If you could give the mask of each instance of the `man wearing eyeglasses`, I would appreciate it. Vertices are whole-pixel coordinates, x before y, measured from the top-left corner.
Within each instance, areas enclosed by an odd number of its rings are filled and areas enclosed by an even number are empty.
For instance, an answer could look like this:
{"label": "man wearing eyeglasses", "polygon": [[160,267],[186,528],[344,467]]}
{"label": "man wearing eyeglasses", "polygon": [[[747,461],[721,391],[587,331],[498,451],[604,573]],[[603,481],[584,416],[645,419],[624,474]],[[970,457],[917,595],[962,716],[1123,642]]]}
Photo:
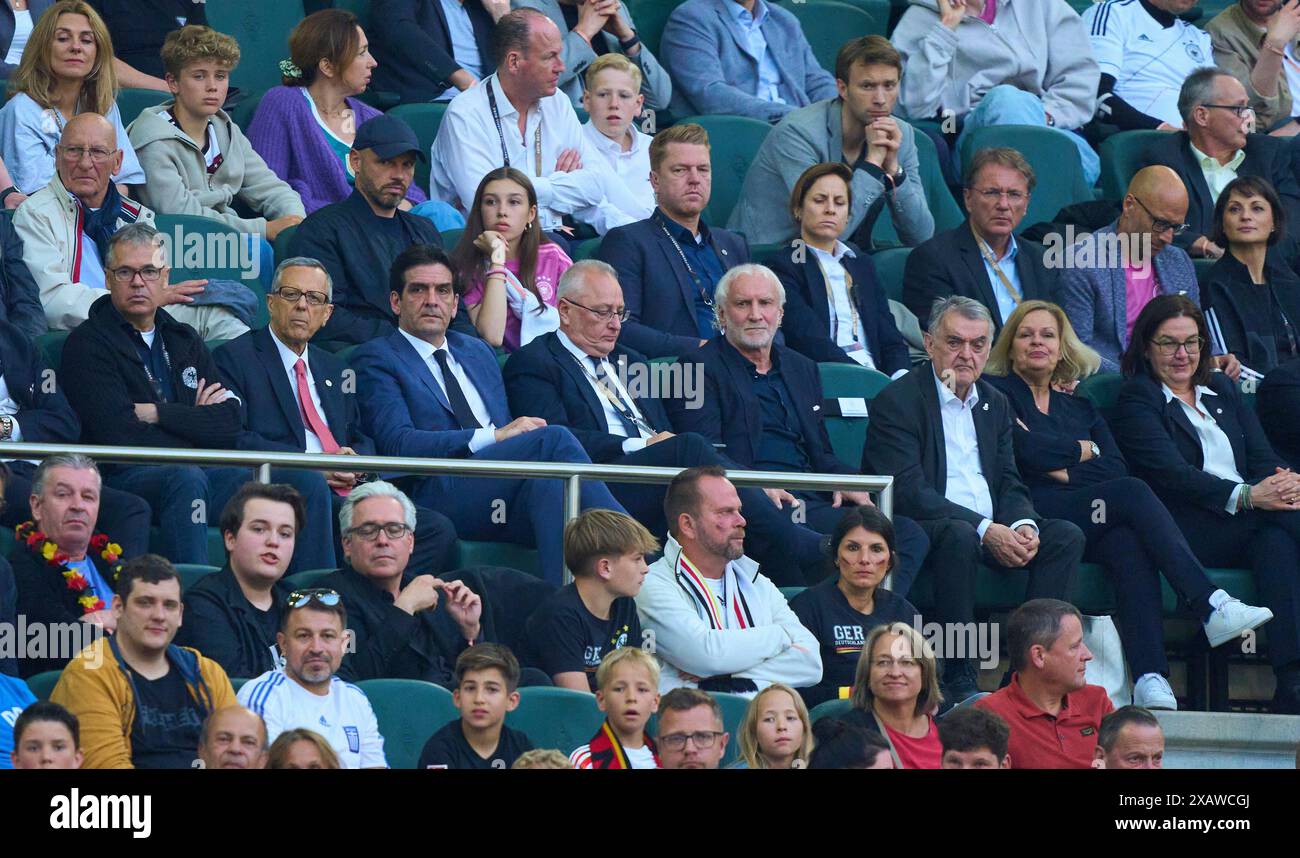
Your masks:
{"label": "man wearing eyeglasses", "polygon": [[693,688],[676,688],[663,695],[659,706],[656,744],[659,750],[661,764],[663,769],[718,769],[730,737],[725,728],[720,705],[706,692]]}
{"label": "man wearing eyeglasses", "polygon": [[[56,172],[47,186],[34,193],[14,215],[14,227],[23,243],[26,262],[38,286],[48,325],[53,330],[71,330],[87,319],[94,301],[108,293],[114,278],[103,250],[110,236],[121,227],[138,222],[153,225],[154,213],[144,206],[122,196],[110,178],[123,162],[113,125],[100,115],[86,112],[70,119],[55,150]],[[161,303],[176,321],[192,326],[204,339],[230,339],[249,330],[204,280],[191,280],[172,284],[160,292]],[[142,276],[158,279],[158,265],[149,266]],[[229,299],[238,300],[233,290]]]}
{"label": "man wearing eyeglasses", "polygon": [[[561,276],[558,288],[560,328],[529,343],[511,356],[502,372],[512,413],[529,414],[570,429],[595,463],[686,468],[702,465],[735,466],[699,432],[674,433],[663,401],[673,397],[698,400],[704,396],[704,373],[657,373],[646,357],[618,342],[627,311],[615,270],[604,262],[589,260],[577,262]],[[780,586],[800,586],[825,572],[819,534],[794,522],[780,507],[781,499],[793,500],[784,490],[739,489],[746,516],[754,520],[748,547],[767,575]],[[612,494],[653,534],[667,530],[663,509],[664,485],[610,483]]]}
{"label": "man wearing eyeglasses", "polygon": [[[1300,216],[1300,189],[1292,165],[1292,142],[1254,132],[1254,115],[1249,106],[1249,97],[1242,83],[1226,72],[1212,67],[1199,69],[1186,78],[1179,93],[1178,104],[1185,129],[1150,146],[1145,163],[1170,167],[1186,187],[1189,197],[1186,219],[1189,228],[1175,236],[1174,242],[1194,257],[1217,259],[1225,252],[1208,237],[1214,232],[1214,210],[1221,190],[1237,176],[1256,176],[1272,183],[1290,217]],[[1288,260],[1295,255],[1295,243],[1288,237],[1279,250]]]}
{"label": "man wearing eyeglasses", "polygon": [[1021,301],[1032,299],[1051,300],[1056,290],[1059,272],[1044,265],[1044,249],[1038,244],[1016,238],[1015,233],[1026,213],[1036,179],[1033,169],[1018,151],[1008,148],[986,148],[976,153],[966,171],[964,197],[968,221],[917,246],[907,258],[904,275],[903,302],[923,323],[929,319],[935,301],[955,294],[973,298],[989,308],[995,324],[995,334]]}

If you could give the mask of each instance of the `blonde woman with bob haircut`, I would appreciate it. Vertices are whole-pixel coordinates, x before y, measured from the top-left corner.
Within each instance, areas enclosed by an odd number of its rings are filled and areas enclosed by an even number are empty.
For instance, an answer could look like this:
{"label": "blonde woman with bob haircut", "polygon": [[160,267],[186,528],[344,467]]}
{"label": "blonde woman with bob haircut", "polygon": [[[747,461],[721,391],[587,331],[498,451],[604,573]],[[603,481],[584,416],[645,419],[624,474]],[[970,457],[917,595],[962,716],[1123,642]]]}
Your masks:
{"label": "blonde woman with bob haircut", "polygon": [[813,749],[813,731],[807,708],[799,694],[790,687],[780,683],[773,683],[760,692],[749,704],[738,731],[740,759],[730,768],[769,769],[806,768]]}
{"label": "blonde woman with bob haircut", "polygon": [[1127,465],[1104,419],[1089,401],[1062,391],[1100,366],[1099,356],[1080,342],[1062,308],[1052,303],[1035,300],[1023,302],[1009,317],[991,351],[984,378],[1008,397],[1017,418],[1013,431],[1017,464],[1037,511],[1045,517],[1069,520],[1082,529],[1086,539],[1084,559],[1101,565],[1114,586],[1125,653],[1135,682],[1133,703],[1147,708],[1173,710],[1178,706],[1167,678],[1169,669],[1163,639],[1160,573],[1197,615],[1212,646],[1217,646],[1271,619],[1269,610],[1245,605],[1211,583],[1171,515],[1146,482],[1129,475]]}

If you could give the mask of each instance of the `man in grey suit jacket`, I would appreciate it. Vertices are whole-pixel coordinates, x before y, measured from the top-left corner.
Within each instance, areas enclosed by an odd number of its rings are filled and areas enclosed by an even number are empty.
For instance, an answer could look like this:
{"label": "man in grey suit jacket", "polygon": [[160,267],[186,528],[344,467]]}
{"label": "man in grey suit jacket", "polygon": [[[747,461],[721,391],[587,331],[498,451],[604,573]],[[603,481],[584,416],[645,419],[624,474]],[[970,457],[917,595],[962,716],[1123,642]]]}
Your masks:
{"label": "man in grey suit jacket", "polygon": [[[1199,305],[1199,292],[1194,267],[1188,253],[1173,244],[1174,236],[1184,230],[1188,203],[1187,190],[1172,169],[1153,165],[1136,173],[1123,200],[1121,215],[1115,223],[1084,237],[1063,252],[1061,260],[1054,260],[1050,247],[1044,261],[1061,265],[1058,300],[1080,339],[1102,356],[1101,371],[1119,373],[1121,357],[1128,344],[1130,332],[1138,313],[1155,295],[1183,293]],[[1149,258],[1154,261],[1154,283],[1125,266],[1126,258],[1117,251],[1126,246],[1130,255],[1139,260]]]}
{"label": "man in grey suit jacket", "polygon": [[563,37],[563,58],[565,69],[560,75],[558,86],[573,102],[576,107],[582,107],[583,81],[587,67],[600,55],[613,52],[625,54],[643,74],[641,92],[645,97],[645,109],[664,110],[668,108],[672,95],[671,79],[654,55],[641,41],[627,5],[619,0],[511,0],[512,8],[529,7],[543,12],[557,25]]}
{"label": "man in grey suit jacket", "polygon": [[853,166],[852,202],[845,235],[861,248],[868,248],[875,221],[885,211],[893,221],[898,236],[909,247],[931,238],[935,226],[920,179],[920,168],[913,127],[891,115],[897,100],[903,60],[886,38],[874,35],[857,39],[844,46],[837,59],[836,82],[838,97],[792,111],[767,135],[746,175],[739,201],[728,222],[728,228],[743,233],[752,244],[782,243],[800,235],[788,203],[797,178],[812,164],[842,161]]}
{"label": "man in grey suit jacket", "polygon": [[833,76],[821,68],[794,14],[764,0],[687,0],[673,11],[662,34],[660,53],[673,78],[675,91],[672,110],[675,115],[729,114],[776,122],[794,109],[837,95]]}

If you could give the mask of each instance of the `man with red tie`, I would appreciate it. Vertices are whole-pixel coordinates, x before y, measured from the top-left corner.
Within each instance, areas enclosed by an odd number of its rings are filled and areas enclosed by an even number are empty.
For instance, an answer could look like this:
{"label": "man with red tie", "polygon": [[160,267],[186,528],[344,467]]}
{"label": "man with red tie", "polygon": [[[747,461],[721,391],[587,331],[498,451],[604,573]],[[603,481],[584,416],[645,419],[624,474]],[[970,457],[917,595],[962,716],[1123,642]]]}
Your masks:
{"label": "man with red tie", "polygon": [[[296,256],[278,265],[267,301],[271,321],[267,328],[251,331],[214,350],[214,361],[242,403],[243,428],[238,439],[238,448],[343,455],[375,455],[373,440],[362,433],[356,401],[354,375],[337,356],[308,343],[333,312],[331,277],[318,260]],[[307,539],[297,541],[294,566],[303,569],[336,567],[337,532],[332,540],[317,538],[313,534],[334,533],[338,508],[351,489],[369,476],[349,469],[341,459],[339,471],[297,472],[293,483],[307,500]],[[410,567],[421,573],[443,571],[456,536],[452,522],[434,511],[417,508],[416,544]]]}

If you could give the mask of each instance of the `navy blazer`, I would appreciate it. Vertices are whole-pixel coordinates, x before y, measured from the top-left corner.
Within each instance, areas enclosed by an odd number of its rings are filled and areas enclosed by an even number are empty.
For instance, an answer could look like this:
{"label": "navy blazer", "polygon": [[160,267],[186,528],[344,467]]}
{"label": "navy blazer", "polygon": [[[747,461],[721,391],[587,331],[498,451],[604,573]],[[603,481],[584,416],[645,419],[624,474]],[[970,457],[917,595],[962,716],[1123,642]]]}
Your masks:
{"label": "navy blazer", "polygon": [[18,412],[13,416],[18,422],[23,441],[37,443],[74,443],[80,438],[81,426],[78,417],[63,392],[59,377],[47,368],[38,350],[22,331],[7,322],[0,321],[0,374],[8,390],[8,394],[18,406]]}
{"label": "navy blazer", "polygon": [[[699,408],[689,408],[692,403],[680,398],[667,399],[667,409],[674,428],[678,433],[697,432],[712,442],[725,444],[725,455],[744,469],[753,466],[762,437],[762,407],[752,388],[753,365],[722,336],[718,335],[682,363],[688,367],[703,364],[704,394]],[[823,398],[819,372],[815,363],[791,349],[773,344],[772,361],[778,366],[794,406],[812,471],[816,473],[858,473],[835,456],[823,420]]]}
{"label": "navy blazer", "polygon": [[[611,265],[617,272],[629,318],[622,327],[619,343],[650,357],[681,356],[697,349],[700,341],[695,310],[696,286],[683,265],[680,255],[655,218],[651,218],[610,230],[601,242],[597,258]],[[710,225],[709,230],[724,271],[750,261],[748,245],[742,235]]]}
{"label": "navy blazer", "polygon": [[[279,353],[268,327],[250,331],[219,347],[213,353],[213,360],[241,401],[243,427],[237,442],[238,449],[303,452],[306,446],[305,429],[295,392],[283,367]],[[355,393],[344,393],[354,387],[345,383],[351,378],[343,361],[328,351],[308,344],[308,363],[321,404],[322,415],[337,443],[351,448],[359,455],[373,455],[375,443],[361,431],[360,416]]]}
{"label": "navy blazer", "polygon": [[[1236,484],[1203,471],[1204,455],[1198,436],[1177,398],[1166,401],[1161,383],[1145,373],[1129,379],[1122,388],[1111,424],[1115,435],[1135,473],[1144,479],[1170,508],[1187,505],[1209,509],[1227,517],[1225,507]],[[1230,441],[1238,473],[1251,484],[1274,473],[1275,468],[1288,466],[1272,449],[1254,411],[1244,404],[1235,385],[1226,375],[1212,372],[1208,386],[1217,396],[1203,396],[1202,403]]]}
{"label": "navy blazer", "polygon": [[[778,253],[768,264],[785,286],[786,302],[782,327],[786,345],[817,362],[857,363],[829,337],[829,306],[826,282],[816,256],[805,248],[805,262],[794,262],[793,254]],[[856,305],[863,336],[878,370],[888,375],[911,366],[907,343],[897,329],[885,292],[878,279],[874,265],[868,255],[843,256],[841,263],[852,279],[853,285],[850,295]]]}
{"label": "navy blazer", "polygon": [[[963,520],[977,528],[983,517],[978,512],[945,499],[947,471],[945,437],[933,364],[925,363],[886,386],[872,402],[862,465],[862,473],[894,475],[895,512],[921,521],[944,519]],[[980,400],[973,413],[981,466],[993,501],[993,521],[1007,525],[1023,519],[1040,520],[1019,474],[1015,458],[1013,436],[1014,414],[1006,397],[982,378],[976,382]]]}
{"label": "navy blazer", "polygon": [[[970,224],[967,220],[955,228],[939,234],[917,246],[908,256],[904,271],[903,303],[916,315],[923,330],[927,327],[934,300],[955,294],[969,297],[981,302],[989,309],[995,323],[996,331],[1000,331],[1004,322]],[[1015,264],[1023,299],[1055,300],[1060,272],[1044,266],[1044,251],[1042,246],[1016,235],[1018,251]]]}
{"label": "navy blazer", "polygon": [[[473,430],[461,429],[445,393],[434,377],[431,370],[400,331],[362,345],[352,354],[351,363],[356,371],[363,430],[372,437],[380,455],[434,458],[469,458]],[[502,376],[495,353],[481,340],[449,330],[445,338],[454,358],[462,367],[484,402],[494,425],[499,428],[511,422]],[[449,490],[451,477],[437,477],[445,490]]]}
{"label": "navy blazer", "polygon": [[[569,428],[593,462],[606,463],[623,456],[622,444],[627,438],[607,432],[608,425],[600,396],[593,390],[583,369],[561,342],[555,332],[537,338],[511,355],[504,368],[504,382],[511,412],[545,419],[549,425],[560,425]],[[670,421],[662,403],[657,398],[637,397],[635,388],[629,392],[646,422],[659,431],[668,429]],[[638,352],[617,345],[607,357],[617,372],[620,361],[629,366],[645,366],[648,360]]]}
{"label": "navy blazer", "polygon": [[[462,67],[457,63],[450,29],[440,0],[372,0],[368,26],[375,56],[378,61],[372,86],[373,90],[397,92],[401,103],[427,102],[437,97],[451,85],[448,78]],[[471,22],[485,77],[495,71],[495,56],[492,44],[494,22],[479,0],[463,0]]]}

